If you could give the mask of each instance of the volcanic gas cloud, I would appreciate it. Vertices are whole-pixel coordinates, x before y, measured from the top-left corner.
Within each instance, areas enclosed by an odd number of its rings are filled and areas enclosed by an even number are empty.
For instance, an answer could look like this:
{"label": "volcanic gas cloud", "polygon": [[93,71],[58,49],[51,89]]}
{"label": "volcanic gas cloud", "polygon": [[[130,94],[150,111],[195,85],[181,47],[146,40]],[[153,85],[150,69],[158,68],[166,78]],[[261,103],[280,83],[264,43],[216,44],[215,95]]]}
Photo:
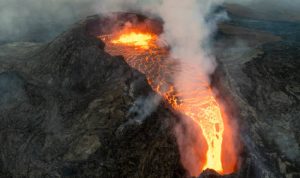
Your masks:
{"label": "volcanic gas cloud", "polygon": [[[228,123],[227,116],[216,99],[211,86],[200,66],[174,59],[170,54],[170,50],[172,46],[167,45],[167,42],[161,39],[159,35],[155,32],[153,27],[149,27],[149,22],[147,25],[135,25],[130,22],[124,22],[123,26],[109,34],[102,34],[98,37],[106,43],[105,50],[112,55],[122,55],[127,63],[132,67],[144,73],[152,89],[162,96],[172,109],[182,115],[183,123],[185,123],[185,127],[178,127],[175,129],[183,166],[188,170],[190,174],[196,176],[206,169],[212,169],[221,174],[226,174],[234,172],[237,168],[237,157],[232,134],[233,130]],[[180,72],[180,87],[177,87],[176,83],[179,78],[175,76]],[[189,130],[183,134],[184,130]],[[150,23],[152,25],[156,23]]]}

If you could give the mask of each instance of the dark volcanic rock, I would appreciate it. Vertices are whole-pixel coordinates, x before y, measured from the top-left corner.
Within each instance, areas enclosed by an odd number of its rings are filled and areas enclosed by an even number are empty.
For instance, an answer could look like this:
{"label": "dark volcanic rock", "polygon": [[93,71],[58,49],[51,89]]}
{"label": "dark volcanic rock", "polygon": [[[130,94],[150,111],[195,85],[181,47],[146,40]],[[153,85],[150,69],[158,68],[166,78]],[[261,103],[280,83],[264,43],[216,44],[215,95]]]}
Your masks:
{"label": "dark volcanic rock", "polygon": [[250,178],[255,177],[273,178],[282,177],[296,177],[300,176],[300,150],[299,129],[300,105],[299,101],[300,73],[300,64],[299,60],[300,48],[299,44],[283,41],[274,43],[267,43],[254,49],[252,48],[242,49],[244,46],[236,46],[235,49],[227,49],[227,51],[220,52],[219,59],[221,63],[218,71],[215,75],[217,79],[215,82],[223,98],[227,98],[227,101],[232,101],[236,107],[235,109],[239,113],[234,113],[240,128],[240,133],[242,141],[244,145],[244,160],[236,177]]}
{"label": "dark volcanic rock", "polygon": [[204,171],[203,171],[199,177],[200,178],[234,178],[238,177],[238,176],[234,174],[230,175],[221,175],[216,172],[213,170],[208,169]]}
{"label": "dark volcanic rock", "polygon": [[[5,47],[6,51],[15,51],[10,55],[1,55],[1,61],[6,61],[1,64],[0,83],[1,98],[0,103],[0,161],[0,177],[182,177],[184,172],[179,163],[179,156],[175,140],[172,134],[172,125],[176,118],[157,98],[148,85],[143,75],[129,67],[120,57],[113,57],[104,52],[102,42],[86,33],[85,22],[81,22],[68,31],[58,37],[50,43],[30,48],[29,52],[24,52],[11,47]],[[157,108],[144,108],[144,110],[153,109],[152,113],[134,113],[134,107],[147,107],[136,101],[140,100],[146,97],[152,99]]]}

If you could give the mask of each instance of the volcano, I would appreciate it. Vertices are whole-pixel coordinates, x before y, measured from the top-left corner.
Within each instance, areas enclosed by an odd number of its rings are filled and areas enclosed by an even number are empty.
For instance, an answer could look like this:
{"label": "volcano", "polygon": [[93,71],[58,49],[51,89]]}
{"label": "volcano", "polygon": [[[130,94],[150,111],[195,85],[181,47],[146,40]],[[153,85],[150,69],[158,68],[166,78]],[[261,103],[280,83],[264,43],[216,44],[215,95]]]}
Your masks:
{"label": "volcano", "polygon": [[[211,83],[203,83],[202,76],[197,74],[195,66],[188,66],[192,71],[186,71],[187,76],[194,76],[199,83],[186,83],[188,89],[181,91],[175,88],[172,76],[178,70],[176,61],[169,57],[170,45],[159,37],[163,30],[161,20],[134,13],[117,13],[110,16],[91,16],[75,25],[52,41],[44,44],[24,43],[5,45],[0,46],[0,60],[4,61],[0,67],[0,90],[3,94],[0,103],[0,140],[2,144],[0,148],[1,159],[0,166],[0,175],[6,177],[193,177],[259,178],[264,177],[296,177],[299,173],[298,140],[294,137],[285,137],[289,135],[297,135],[299,122],[295,119],[299,114],[299,61],[295,60],[299,57],[299,47],[272,34],[236,27],[231,24],[221,24],[215,42],[215,47],[219,66],[211,78]],[[251,47],[243,50],[228,49],[226,44],[232,43],[232,36],[251,40]],[[177,130],[184,131],[183,137],[178,139]],[[189,100],[180,100],[182,95],[188,96]],[[289,66],[285,62],[286,54],[288,54]],[[186,157],[193,158],[191,163]]]}

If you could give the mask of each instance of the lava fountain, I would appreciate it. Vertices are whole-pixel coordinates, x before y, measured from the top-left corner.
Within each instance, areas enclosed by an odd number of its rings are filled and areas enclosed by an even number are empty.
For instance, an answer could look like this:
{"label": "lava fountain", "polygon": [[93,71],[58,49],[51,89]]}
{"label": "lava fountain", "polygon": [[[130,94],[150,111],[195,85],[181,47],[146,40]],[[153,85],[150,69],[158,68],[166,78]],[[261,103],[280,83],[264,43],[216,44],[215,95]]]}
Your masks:
{"label": "lava fountain", "polygon": [[202,131],[202,136],[205,140],[206,146],[199,148],[194,148],[207,153],[199,161],[199,166],[196,171],[192,171],[191,174],[198,175],[205,169],[212,169],[221,174],[233,173],[236,169],[237,157],[233,154],[235,146],[231,145],[229,150],[227,143],[233,144],[231,136],[227,136],[223,133],[228,129],[232,129],[225,122],[225,113],[221,110],[220,106],[214,96],[210,83],[204,80],[204,76],[200,73],[201,69],[191,65],[187,67],[190,71],[183,71],[186,81],[183,88],[178,89],[174,84],[173,78],[180,69],[180,65],[190,65],[188,64],[179,64],[176,60],[172,60],[169,56],[169,49],[165,42],[161,41],[157,35],[148,31],[131,28],[120,31],[112,34],[98,36],[106,45],[105,50],[112,55],[122,55],[127,63],[132,67],[144,73],[152,89],[164,98],[172,108],[192,120],[195,125]]}

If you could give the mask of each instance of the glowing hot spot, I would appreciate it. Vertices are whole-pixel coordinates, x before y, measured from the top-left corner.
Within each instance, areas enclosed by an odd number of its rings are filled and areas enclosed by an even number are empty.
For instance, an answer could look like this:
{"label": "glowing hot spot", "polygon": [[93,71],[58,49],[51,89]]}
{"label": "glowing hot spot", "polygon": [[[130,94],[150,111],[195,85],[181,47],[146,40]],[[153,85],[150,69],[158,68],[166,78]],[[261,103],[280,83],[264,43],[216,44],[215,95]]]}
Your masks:
{"label": "glowing hot spot", "polygon": [[143,33],[130,32],[130,33],[121,34],[117,39],[112,40],[112,43],[115,44],[125,44],[131,46],[135,46],[140,47],[146,49],[150,48],[149,47],[149,41],[153,39],[153,36],[151,34]]}

